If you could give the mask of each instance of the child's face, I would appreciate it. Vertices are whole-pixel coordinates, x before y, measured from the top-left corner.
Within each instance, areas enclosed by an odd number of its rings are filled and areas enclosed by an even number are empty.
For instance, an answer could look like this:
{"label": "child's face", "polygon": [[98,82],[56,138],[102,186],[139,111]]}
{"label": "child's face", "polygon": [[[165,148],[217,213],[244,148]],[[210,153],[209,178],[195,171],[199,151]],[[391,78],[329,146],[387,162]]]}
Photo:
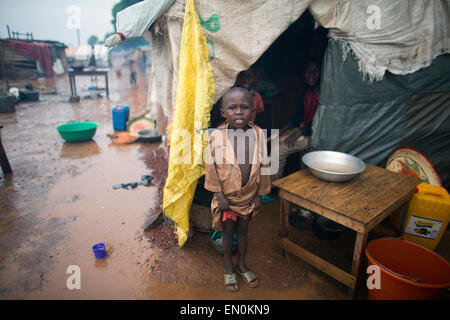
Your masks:
{"label": "child's face", "polygon": [[318,64],[316,63],[309,63],[305,72],[305,79],[306,83],[310,86],[314,86],[318,83],[320,76],[320,69]]}
{"label": "child's face", "polygon": [[245,128],[250,121],[253,108],[251,97],[250,93],[247,94],[241,90],[236,90],[224,96],[221,107],[221,113],[224,118],[228,121],[231,128],[234,129],[241,129]]}
{"label": "child's face", "polygon": [[251,71],[248,70],[244,72],[238,80],[236,84],[239,86],[246,88],[248,90],[252,89],[256,81],[256,79],[255,74]]}

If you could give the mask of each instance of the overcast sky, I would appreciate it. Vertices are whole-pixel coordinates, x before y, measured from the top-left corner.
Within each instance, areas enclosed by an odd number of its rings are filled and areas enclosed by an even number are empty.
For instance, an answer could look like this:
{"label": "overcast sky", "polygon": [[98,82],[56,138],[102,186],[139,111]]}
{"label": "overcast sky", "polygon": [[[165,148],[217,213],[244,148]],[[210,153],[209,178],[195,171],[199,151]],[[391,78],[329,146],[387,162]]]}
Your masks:
{"label": "overcast sky", "polygon": [[75,11],[67,12],[68,8],[75,5],[80,9],[80,40],[81,44],[87,44],[87,40],[90,35],[95,35],[102,41],[106,32],[113,32],[111,9],[120,0],[14,0],[0,0],[0,38],[8,38],[7,25],[9,25],[10,31],[15,31],[23,33],[32,32],[34,39],[45,40],[55,40],[63,42],[68,46],[76,46],[78,41],[76,30],[69,30],[68,25],[75,23]]}

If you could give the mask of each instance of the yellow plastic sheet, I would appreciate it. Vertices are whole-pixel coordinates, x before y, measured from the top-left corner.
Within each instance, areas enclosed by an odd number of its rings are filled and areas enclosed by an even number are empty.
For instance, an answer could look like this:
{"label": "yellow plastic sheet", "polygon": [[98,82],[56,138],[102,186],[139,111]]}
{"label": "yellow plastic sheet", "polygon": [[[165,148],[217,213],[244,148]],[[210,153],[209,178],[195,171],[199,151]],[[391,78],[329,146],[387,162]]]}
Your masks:
{"label": "yellow plastic sheet", "polygon": [[212,68],[209,62],[206,40],[195,9],[194,0],[188,0],[186,5],[179,56],[177,89],[176,96],[176,103],[171,130],[168,177],[164,188],[163,203],[164,214],[176,224],[178,240],[180,248],[186,242],[189,229],[189,212],[198,180],[204,173],[202,154],[208,140],[202,138],[204,132],[200,129],[209,127],[209,117],[214,98],[214,80]]}

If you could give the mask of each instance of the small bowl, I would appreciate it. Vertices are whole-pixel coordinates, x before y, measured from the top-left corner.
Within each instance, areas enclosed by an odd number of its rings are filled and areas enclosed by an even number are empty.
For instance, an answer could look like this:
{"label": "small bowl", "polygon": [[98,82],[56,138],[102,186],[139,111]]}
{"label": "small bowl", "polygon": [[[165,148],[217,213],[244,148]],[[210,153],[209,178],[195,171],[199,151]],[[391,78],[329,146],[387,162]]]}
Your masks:
{"label": "small bowl", "polygon": [[357,157],[344,153],[333,151],[314,151],[306,154],[302,157],[302,161],[309,169],[312,174],[318,178],[326,181],[335,182],[342,182],[350,180],[357,177],[365,170],[366,166],[364,162]]}

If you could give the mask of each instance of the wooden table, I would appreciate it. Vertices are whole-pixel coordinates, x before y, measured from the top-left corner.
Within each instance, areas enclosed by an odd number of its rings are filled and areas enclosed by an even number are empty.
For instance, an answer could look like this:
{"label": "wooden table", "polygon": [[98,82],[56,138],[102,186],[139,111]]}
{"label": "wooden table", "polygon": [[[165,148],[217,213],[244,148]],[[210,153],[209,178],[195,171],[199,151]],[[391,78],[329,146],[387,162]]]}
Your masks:
{"label": "wooden table", "polygon": [[[366,170],[357,178],[346,182],[334,183],[321,180],[312,175],[308,169],[301,170],[272,183],[274,187],[279,187],[279,195],[281,199],[280,220],[280,229],[281,245],[284,250],[295,255],[349,287],[349,295],[354,298],[356,283],[360,272],[361,260],[366,245],[368,232],[401,206],[407,204],[417,186],[421,180],[387,170],[370,164],[366,164]],[[351,273],[345,271],[306,250],[288,239],[288,218],[290,203],[300,206],[325,217],[357,232],[352,264]]]}
{"label": "wooden table", "polygon": [[97,75],[106,77],[105,78],[105,88],[107,97],[109,97],[109,93],[108,74],[109,69],[88,69],[81,71],[76,71],[72,69],[68,71],[71,93],[71,97],[78,97],[77,94],[75,78],[77,76],[97,76]]}

